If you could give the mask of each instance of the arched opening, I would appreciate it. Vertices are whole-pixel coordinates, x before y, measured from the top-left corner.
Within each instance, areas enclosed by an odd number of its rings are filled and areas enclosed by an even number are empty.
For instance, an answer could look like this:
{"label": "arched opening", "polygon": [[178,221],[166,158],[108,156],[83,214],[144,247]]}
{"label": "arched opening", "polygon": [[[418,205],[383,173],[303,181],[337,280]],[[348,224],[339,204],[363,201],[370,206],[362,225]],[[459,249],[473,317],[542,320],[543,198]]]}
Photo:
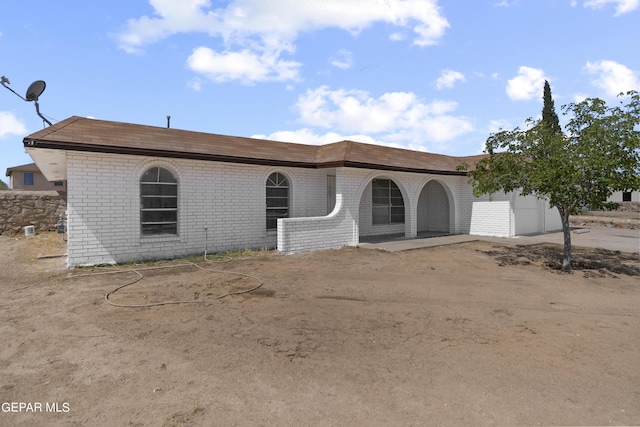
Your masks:
{"label": "arched opening", "polygon": [[417,208],[417,227],[418,237],[423,237],[447,234],[451,233],[451,227],[452,223],[451,216],[451,209],[447,192],[443,185],[436,180],[430,180],[423,188],[419,196]]}
{"label": "arched opening", "polygon": [[387,178],[382,177],[372,179],[365,188],[360,199],[359,210],[359,234],[361,238],[365,237],[388,235],[404,235],[405,231],[405,201],[402,192],[394,180]]}

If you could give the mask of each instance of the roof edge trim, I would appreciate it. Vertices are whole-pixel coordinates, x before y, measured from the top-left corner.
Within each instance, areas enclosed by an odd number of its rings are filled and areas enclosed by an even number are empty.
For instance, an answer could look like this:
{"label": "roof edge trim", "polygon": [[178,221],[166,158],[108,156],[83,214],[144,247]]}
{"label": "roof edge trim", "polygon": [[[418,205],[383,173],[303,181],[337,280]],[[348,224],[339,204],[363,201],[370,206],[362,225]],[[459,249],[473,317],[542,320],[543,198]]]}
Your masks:
{"label": "roof edge trim", "polygon": [[273,166],[283,166],[309,168],[317,168],[315,163],[296,162],[281,160],[261,159],[198,153],[191,153],[175,151],[155,150],[144,149],[129,147],[109,147],[101,145],[61,143],[43,140],[37,140],[26,138],[24,142],[25,147],[53,149],[56,150],[112,154],[117,154],[132,155],[154,157],[177,158],[193,160],[218,161],[231,163],[250,164]]}

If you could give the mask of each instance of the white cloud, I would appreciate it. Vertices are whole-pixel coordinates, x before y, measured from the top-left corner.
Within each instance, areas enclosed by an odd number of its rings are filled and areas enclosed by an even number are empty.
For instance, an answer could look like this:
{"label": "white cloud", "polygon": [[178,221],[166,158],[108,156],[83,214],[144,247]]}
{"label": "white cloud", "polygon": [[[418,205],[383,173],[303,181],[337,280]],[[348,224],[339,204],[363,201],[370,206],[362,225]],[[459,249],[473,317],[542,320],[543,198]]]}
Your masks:
{"label": "white cloud", "polygon": [[120,48],[130,53],[140,53],[144,45],[158,41],[176,33],[196,31],[208,32],[216,23],[216,14],[204,13],[201,8],[210,6],[209,0],[185,0],[178,2],[170,0],[148,0],[154,10],[156,17],[144,16],[138,19],[128,19],[125,30],[115,36]]}
{"label": "white cloud", "polygon": [[[277,131],[267,135],[263,134],[251,135],[252,138],[266,139],[285,142],[312,145],[322,145],[344,141],[351,141],[383,146],[407,149],[416,151],[444,153],[452,148],[442,144],[430,144],[399,140],[375,138],[369,135],[361,134],[345,134],[333,132],[317,133],[313,129],[305,128],[291,131]],[[478,153],[482,152],[481,148]]]}
{"label": "white cloud", "polygon": [[334,66],[338,68],[345,69],[350,69],[353,65],[352,54],[353,53],[345,49],[340,49],[334,56],[329,59],[330,63]]}
{"label": "white cloud", "polygon": [[276,131],[268,135],[253,135],[253,137],[289,142],[319,145],[346,140],[423,151],[429,151],[441,153],[455,151],[450,142],[455,137],[474,131],[473,123],[465,117],[453,115],[457,107],[456,102],[435,100],[427,104],[412,93],[400,92],[386,93],[377,98],[372,98],[368,92],[355,90],[330,90],[326,85],[314,89],[308,90],[298,98],[295,108],[299,115],[298,122],[304,125],[300,129]]}
{"label": "white cloud", "polygon": [[310,145],[322,145],[347,140],[360,142],[379,145],[385,145],[385,143],[367,135],[356,134],[346,135],[333,132],[329,132],[322,134],[315,133],[312,129],[306,128],[292,131],[277,131],[267,135],[253,135],[252,138],[258,138],[285,142],[298,143]]}
{"label": "white cloud", "polygon": [[177,33],[188,32],[202,32],[227,39],[241,39],[249,35],[275,35],[280,38],[292,40],[300,32],[332,27],[339,28],[353,33],[357,33],[377,22],[387,23],[397,27],[411,28],[414,33],[413,43],[417,45],[436,44],[450,25],[441,14],[436,0],[351,0],[347,2],[343,0],[304,1],[294,0],[232,0],[226,7],[210,10],[211,0],[149,0],[156,16],[129,20],[124,30],[116,36],[119,46],[126,51],[136,51],[145,45]]}
{"label": "white cloud", "polygon": [[437,79],[436,83],[436,87],[440,90],[446,88],[453,88],[456,82],[459,81],[465,82],[466,80],[464,74],[454,70],[446,69],[442,71],[441,76]]}
{"label": "white cloud", "polygon": [[187,84],[188,87],[195,91],[201,91],[202,87],[202,81],[201,79],[196,77],[197,78],[194,78],[190,81]]}
{"label": "white cloud", "polygon": [[0,111],[0,138],[15,135],[25,135],[27,131],[26,127],[23,122],[16,117],[12,112],[4,111]]}
{"label": "white cloud", "polygon": [[197,47],[187,59],[187,65],[193,71],[204,75],[213,81],[218,82],[233,80],[239,80],[247,84],[263,81],[273,81],[298,80],[298,69],[301,64],[294,61],[287,61],[279,58],[280,52],[267,50],[258,53],[250,50],[217,52],[207,47]]}
{"label": "white cloud", "polygon": [[509,130],[513,128],[514,127],[511,123],[511,122],[505,119],[494,119],[496,120],[491,120],[488,126],[488,133],[496,133],[502,130]]}
{"label": "white cloud", "polygon": [[573,102],[575,103],[579,103],[587,99],[588,97],[587,95],[580,93],[578,93],[573,96]]}
{"label": "white cloud", "polygon": [[640,8],[640,0],[588,0],[584,2],[584,7],[588,7],[594,9],[599,9],[610,3],[616,4],[616,9],[615,15],[618,16],[623,14],[628,13]]}
{"label": "white cloud", "polygon": [[330,90],[326,85],[315,89],[307,90],[297,101],[295,108],[299,115],[299,122],[309,126],[331,129],[344,134],[374,135],[388,144],[398,144],[404,146],[408,144],[442,143],[473,130],[473,125],[467,118],[451,114],[457,107],[457,102],[436,100],[426,103],[411,92],[394,92],[386,93],[377,98],[372,98],[368,92],[356,90]]}
{"label": "white cloud", "polygon": [[517,101],[526,100],[530,100],[538,95],[542,96],[545,78],[544,71],[540,69],[525,66],[521,66],[518,71],[518,75],[507,82],[506,92],[510,99]]}
{"label": "white cloud", "polygon": [[[198,52],[205,57],[192,59],[196,64],[214,57],[224,62],[224,66],[219,68],[209,65],[203,73],[217,81],[224,81],[238,78],[244,81],[255,76],[259,80],[297,79],[298,73],[293,71],[301,64],[278,59],[282,53],[295,51],[293,43],[299,34],[326,28],[337,28],[356,34],[376,23],[386,23],[395,29],[412,30],[412,44],[423,46],[436,44],[450,25],[441,13],[436,0],[351,0],[347,2],[343,0],[304,1],[296,0],[233,0],[224,7],[212,9],[210,0],[149,0],[155,14],[129,20],[121,32],[114,35],[120,48],[131,53],[141,53],[145,46],[179,33],[201,32],[223,40],[226,47],[222,53],[211,50]],[[258,66],[258,71],[252,72],[245,67],[250,63]],[[398,39],[399,31],[392,31],[389,36],[393,41]],[[238,67],[231,64],[235,60],[241,61]],[[343,66],[349,63],[337,62]]]}
{"label": "white cloud", "polygon": [[587,62],[584,69],[591,75],[596,75],[595,79],[590,82],[595,86],[604,90],[607,95],[613,97],[622,92],[640,89],[640,80],[639,73],[630,69],[624,65],[611,60],[604,60],[597,62]]}

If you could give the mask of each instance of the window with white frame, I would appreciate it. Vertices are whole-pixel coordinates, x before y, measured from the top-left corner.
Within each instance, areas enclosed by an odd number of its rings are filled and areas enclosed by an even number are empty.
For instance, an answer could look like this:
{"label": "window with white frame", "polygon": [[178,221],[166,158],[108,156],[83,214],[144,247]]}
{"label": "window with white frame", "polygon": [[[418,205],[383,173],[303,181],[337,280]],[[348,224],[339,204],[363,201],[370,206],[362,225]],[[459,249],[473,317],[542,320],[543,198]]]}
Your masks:
{"label": "window with white frame", "polygon": [[152,167],[143,174],[140,180],[140,195],[141,207],[140,211],[141,225],[141,233],[143,236],[166,235],[177,235],[178,191],[178,183],[176,177],[169,170],[159,167]]}
{"label": "window with white frame", "polygon": [[266,182],[266,230],[275,230],[277,227],[277,218],[289,218],[289,182],[285,175],[276,171],[270,175]]}
{"label": "window with white frame", "polygon": [[383,224],[405,223],[405,211],[403,198],[401,192],[396,184],[392,180],[386,179],[374,179],[372,182],[372,222],[374,225]]}

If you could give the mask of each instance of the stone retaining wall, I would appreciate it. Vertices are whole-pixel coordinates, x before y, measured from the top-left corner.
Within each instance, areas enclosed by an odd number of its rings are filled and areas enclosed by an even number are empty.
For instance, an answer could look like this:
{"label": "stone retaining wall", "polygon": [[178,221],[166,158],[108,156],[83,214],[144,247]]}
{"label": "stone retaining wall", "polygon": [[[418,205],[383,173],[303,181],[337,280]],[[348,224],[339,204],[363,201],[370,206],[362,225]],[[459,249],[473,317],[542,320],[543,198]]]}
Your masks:
{"label": "stone retaining wall", "polygon": [[64,213],[66,209],[66,203],[56,191],[0,191],[0,235],[12,235],[24,232],[23,227],[30,225],[34,226],[37,232],[41,231],[54,230],[56,225],[59,221],[60,214]]}

